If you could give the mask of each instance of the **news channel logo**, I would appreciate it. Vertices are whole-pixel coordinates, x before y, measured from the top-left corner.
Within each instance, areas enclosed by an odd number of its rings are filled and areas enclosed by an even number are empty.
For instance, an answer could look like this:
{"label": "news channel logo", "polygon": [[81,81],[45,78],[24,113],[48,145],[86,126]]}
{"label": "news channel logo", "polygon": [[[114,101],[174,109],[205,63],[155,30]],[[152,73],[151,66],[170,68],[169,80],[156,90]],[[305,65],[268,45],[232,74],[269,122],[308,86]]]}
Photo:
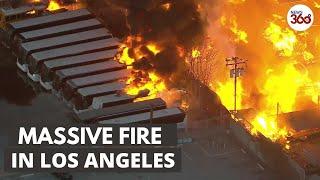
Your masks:
{"label": "news channel logo", "polygon": [[314,19],[314,15],[311,9],[307,6],[302,4],[297,4],[299,5],[294,5],[288,12],[287,17],[287,21],[290,27],[295,30],[298,31],[305,31],[311,27],[313,23]]}

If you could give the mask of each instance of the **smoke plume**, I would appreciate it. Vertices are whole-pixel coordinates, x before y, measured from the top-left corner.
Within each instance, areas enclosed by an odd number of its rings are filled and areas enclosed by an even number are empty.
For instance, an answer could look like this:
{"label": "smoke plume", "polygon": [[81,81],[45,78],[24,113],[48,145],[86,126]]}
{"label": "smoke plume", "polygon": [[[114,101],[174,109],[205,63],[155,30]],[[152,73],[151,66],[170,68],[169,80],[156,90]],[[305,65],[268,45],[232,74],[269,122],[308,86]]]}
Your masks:
{"label": "smoke plume", "polygon": [[93,8],[98,15],[105,21],[110,31],[117,37],[124,39],[129,36],[136,37],[142,37],[141,39],[132,41],[130,45],[129,56],[134,58],[134,54],[133,49],[138,46],[143,46],[139,49],[148,55],[148,49],[144,46],[153,42],[161,51],[153,56],[149,51],[150,56],[146,58],[136,59],[136,61],[133,65],[135,69],[154,70],[156,73],[164,78],[168,79],[177,72],[178,69],[184,67],[184,54],[182,53],[189,50],[197,44],[199,44],[205,36],[206,20],[201,14],[199,10],[199,5],[197,0],[186,0],[182,1],[178,0],[170,0],[166,1],[160,0],[94,0],[89,2],[89,6]]}

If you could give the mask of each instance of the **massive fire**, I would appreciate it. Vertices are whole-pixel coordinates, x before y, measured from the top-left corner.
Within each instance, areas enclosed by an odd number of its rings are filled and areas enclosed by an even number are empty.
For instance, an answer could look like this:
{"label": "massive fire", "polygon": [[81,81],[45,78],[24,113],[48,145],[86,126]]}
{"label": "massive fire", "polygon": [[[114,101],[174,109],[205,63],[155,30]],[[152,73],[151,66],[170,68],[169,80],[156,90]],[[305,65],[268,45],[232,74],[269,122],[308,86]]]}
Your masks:
{"label": "massive fire", "polygon": [[253,126],[252,130],[251,128],[251,133],[255,135],[259,134],[257,133],[259,132],[263,134],[265,136],[269,138],[273,141],[286,138],[289,134],[289,133],[286,128],[280,128],[278,125],[278,123],[276,117],[272,116],[269,116],[264,113],[259,113],[251,123]]}
{"label": "massive fire", "polygon": [[[271,107],[279,103],[283,112],[292,112],[295,108],[297,96],[302,95],[300,89],[304,88],[307,84],[312,83],[308,76],[308,72],[300,72],[295,66],[295,64],[291,64],[286,64],[284,68],[280,74],[275,74],[271,69],[266,81],[262,90],[262,92],[265,96],[266,108],[271,109]],[[312,99],[312,94],[311,97]]]}
{"label": "massive fire", "polygon": [[[227,109],[232,110],[234,109],[234,81],[232,80],[228,80],[230,81],[222,82],[218,82],[218,86],[217,87],[216,92],[219,96],[221,100],[221,102]],[[243,102],[242,104],[243,98],[244,90],[242,86],[242,81],[240,80],[238,81],[237,82],[237,103],[236,105],[238,109],[242,109],[243,107]]]}
{"label": "massive fire", "polygon": [[152,99],[156,97],[157,97],[157,95],[165,90],[166,90],[166,86],[162,79],[153,72],[133,71],[135,70],[133,70],[131,75],[127,81],[127,86],[125,90],[127,94],[132,95],[138,95],[141,91],[146,90],[150,91],[147,97],[139,98],[139,100]]}
{"label": "massive fire", "polygon": [[[118,13],[123,13],[125,26],[120,26],[115,29],[126,27],[129,33],[124,35],[128,37],[124,43],[122,54],[118,58],[120,62],[124,63],[133,71],[127,82],[128,86],[126,90],[127,94],[137,95],[142,90],[148,89],[150,98],[166,90],[171,84],[166,84],[171,77],[166,77],[178,70],[177,65],[180,59],[196,79],[208,86],[219,95],[222,103],[231,111],[234,107],[234,80],[232,76],[232,68],[227,68],[225,59],[229,57],[236,57],[247,59],[247,63],[237,80],[237,89],[236,96],[238,109],[255,108],[258,116],[247,120],[254,126],[250,130],[254,135],[259,132],[274,141],[285,138],[291,128],[278,123],[277,114],[315,107],[319,99],[319,70],[320,64],[316,61],[319,57],[320,40],[318,36],[320,29],[316,18],[313,26],[305,32],[296,32],[289,27],[286,21],[287,12],[293,4],[288,1],[272,0],[248,0],[206,1],[182,1],[178,3],[174,1],[145,1],[144,6],[138,7],[119,2],[118,6],[124,9]],[[305,2],[311,7],[318,8],[319,2],[314,0]],[[203,41],[207,35],[212,43],[203,42],[204,49],[198,43]],[[111,19],[106,15],[106,19],[115,24]],[[166,69],[170,73],[162,73]],[[159,59],[163,60],[160,66]],[[105,10],[103,14],[108,14]]]}
{"label": "massive fire", "polygon": [[287,28],[286,27],[283,31],[281,27],[276,24],[272,22],[270,22],[269,26],[266,28],[264,34],[265,34],[265,38],[269,41],[272,42],[276,50],[278,50],[282,56],[288,56],[286,57],[292,56],[294,48],[295,45],[297,40],[295,35],[294,32]]}
{"label": "massive fire", "polygon": [[[237,105],[238,109],[251,108],[255,108],[257,112],[257,116],[249,121],[252,125],[250,132],[256,136],[258,131],[274,142],[284,138],[290,134],[287,125],[280,127],[277,118],[277,112],[280,113],[290,112],[305,108],[314,108],[319,99],[319,77],[317,69],[319,66],[317,62],[318,52],[319,45],[317,35],[320,29],[316,26],[303,33],[294,31],[290,29],[286,22],[286,14],[292,4],[290,3],[282,3],[278,1],[263,0],[258,2],[253,0],[230,0],[218,5],[222,12],[214,11],[213,17],[219,16],[211,25],[209,29],[210,34],[213,40],[218,39],[215,43],[215,46],[218,50],[219,54],[216,58],[220,62],[218,67],[213,68],[219,70],[212,71],[210,87],[219,95],[222,103],[230,110],[234,109],[234,83],[233,79],[229,77],[229,69],[226,68],[225,57],[238,56],[249,60],[243,76],[238,78],[237,85]],[[318,8],[320,3],[317,1],[312,1],[308,6]],[[193,51],[194,56],[197,56],[203,52]],[[262,7],[270,7],[268,10]]]}
{"label": "massive fire", "polygon": [[130,95],[137,95],[141,92],[147,90],[148,92],[148,96],[144,97],[138,99],[138,101],[142,100],[151,99],[157,97],[159,94],[167,89],[165,84],[163,80],[154,72],[148,67],[150,64],[146,65],[142,70],[134,68],[135,64],[139,61],[148,61],[144,58],[150,58],[150,52],[152,56],[156,55],[162,50],[155,43],[151,43],[143,44],[141,36],[128,36],[122,46],[122,51],[117,58],[120,62],[127,65],[127,68],[132,70],[130,76],[127,80],[127,85],[125,89],[125,92]]}
{"label": "massive fire", "polygon": [[227,21],[227,16],[222,16],[220,19],[221,24],[224,26],[229,26],[230,30],[234,35],[235,36],[234,41],[238,43],[240,42],[247,43],[248,43],[247,37],[247,33],[244,31],[240,29],[239,29],[237,21],[235,16],[230,17]]}

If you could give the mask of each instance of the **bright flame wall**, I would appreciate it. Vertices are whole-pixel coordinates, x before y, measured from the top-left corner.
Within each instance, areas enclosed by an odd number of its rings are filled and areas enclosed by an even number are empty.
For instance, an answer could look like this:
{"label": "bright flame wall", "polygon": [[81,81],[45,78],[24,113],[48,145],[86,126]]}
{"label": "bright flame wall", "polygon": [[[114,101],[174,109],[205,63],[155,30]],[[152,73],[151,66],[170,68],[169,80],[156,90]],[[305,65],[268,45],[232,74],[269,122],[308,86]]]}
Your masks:
{"label": "bright flame wall", "polygon": [[[220,62],[215,69],[219,69],[212,72],[212,89],[217,92],[221,99],[223,104],[229,109],[233,109],[233,99],[234,95],[232,81],[229,77],[229,70],[225,64],[225,57],[236,56],[248,59],[245,76],[241,77],[238,86],[238,102],[237,106],[241,108],[247,108],[252,107],[257,108],[261,117],[257,117],[252,123],[269,138],[280,137],[273,134],[276,133],[285,134],[276,126],[274,118],[268,118],[275,115],[277,111],[277,104],[280,104],[278,109],[280,112],[289,112],[316,105],[319,92],[319,66],[319,50],[320,40],[318,35],[320,30],[319,20],[315,18],[315,25],[305,32],[296,32],[289,27],[286,21],[287,11],[295,4],[288,1],[264,0],[259,1],[253,0],[232,0],[228,1],[203,1],[208,4],[202,6],[210,8],[203,10],[203,14],[208,14],[210,25],[208,31],[212,40],[214,41],[219,54],[216,58]],[[312,8],[316,18],[320,15],[317,10],[319,1],[304,1],[308,6]],[[268,131],[275,133],[267,134]],[[303,101],[308,103],[298,103]]]}

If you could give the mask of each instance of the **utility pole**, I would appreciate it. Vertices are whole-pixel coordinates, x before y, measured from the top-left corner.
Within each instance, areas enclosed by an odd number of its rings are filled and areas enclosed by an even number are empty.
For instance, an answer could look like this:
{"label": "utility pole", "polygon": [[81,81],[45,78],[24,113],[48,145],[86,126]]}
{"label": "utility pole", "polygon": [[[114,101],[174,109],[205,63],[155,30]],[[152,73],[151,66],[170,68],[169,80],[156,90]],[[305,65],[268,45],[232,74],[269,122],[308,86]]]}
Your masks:
{"label": "utility pole", "polygon": [[241,76],[242,75],[244,71],[244,67],[246,66],[247,60],[242,59],[238,57],[232,57],[230,58],[226,58],[226,65],[227,67],[231,67],[230,72],[230,77],[233,78],[234,78],[234,112],[238,111],[237,110],[237,78]]}

